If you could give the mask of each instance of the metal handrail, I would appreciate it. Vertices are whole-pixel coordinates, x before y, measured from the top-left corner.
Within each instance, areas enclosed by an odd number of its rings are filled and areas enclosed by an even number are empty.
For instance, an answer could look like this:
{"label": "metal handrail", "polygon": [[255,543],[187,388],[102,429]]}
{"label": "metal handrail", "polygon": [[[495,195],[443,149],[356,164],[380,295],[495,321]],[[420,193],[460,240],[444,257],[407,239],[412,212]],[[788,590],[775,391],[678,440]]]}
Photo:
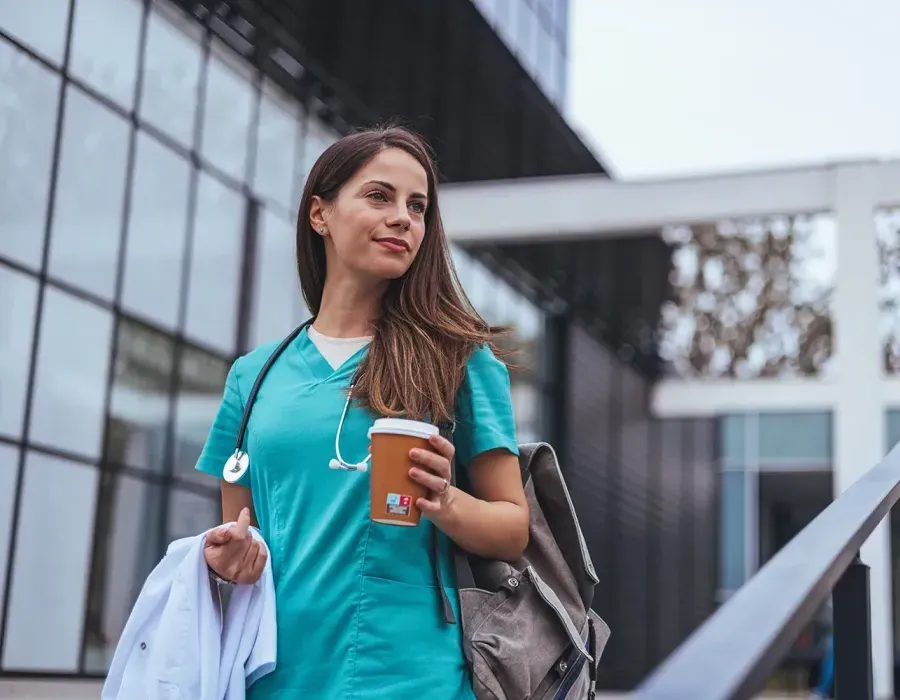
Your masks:
{"label": "metal handrail", "polygon": [[865,700],[873,697],[868,568],[859,558],[859,549],[900,498],[900,446],[895,446],[884,460],[856,481],[771,559],[675,651],[636,689],[632,700],[744,700],[761,691],[769,677],[829,595],[833,592],[836,694],[840,699]]}

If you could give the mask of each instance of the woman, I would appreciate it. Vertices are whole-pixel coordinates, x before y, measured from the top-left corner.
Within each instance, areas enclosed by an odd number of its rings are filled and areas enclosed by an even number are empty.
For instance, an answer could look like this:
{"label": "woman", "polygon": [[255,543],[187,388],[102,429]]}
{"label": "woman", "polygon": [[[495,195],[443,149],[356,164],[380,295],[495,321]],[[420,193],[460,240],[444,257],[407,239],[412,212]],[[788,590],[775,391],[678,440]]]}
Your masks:
{"label": "woman", "polygon": [[[449,538],[466,551],[486,557],[511,560],[521,555],[528,541],[528,510],[520,476],[507,367],[492,354],[491,329],[469,305],[456,278],[438,208],[436,168],[423,142],[405,129],[387,128],[354,133],[329,146],[311,170],[300,202],[297,235],[298,268],[303,294],[315,319],[275,361],[255,400],[245,441],[254,462],[237,484],[222,483],[223,521],[240,521],[235,531],[219,530],[210,535],[205,554],[213,575],[237,583],[254,583],[265,566],[264,555],[245,534],[247,523],[257,524],[270,549],[277,596],[278,660],[277,670],[252,685],[248,696],[257,700],[332,699],[453,700],[474,698],[461,647],[461,627],[444,621],[431,558],[432,527],[440,531],[445,589],[459,618]],[[346,462],[362,461],[368,450],[367,430],[378,416],[400,416],[434,423],[456,420],[453,443],[435,436],[431,451],[412,450],[410,476],[429,490],[418,504],[426,517],[413,529],[371,522],[368,472],[328,469],[350,380],[357,371],[360,375],[340,438],[340,450]],[[232,452],[242,412],[255,378],[277,344],[273,342],[237,359],[228,376],[223,400],[196,468],[218,477]],[[464,490],[449,485],[451,459],[455,456]]]}

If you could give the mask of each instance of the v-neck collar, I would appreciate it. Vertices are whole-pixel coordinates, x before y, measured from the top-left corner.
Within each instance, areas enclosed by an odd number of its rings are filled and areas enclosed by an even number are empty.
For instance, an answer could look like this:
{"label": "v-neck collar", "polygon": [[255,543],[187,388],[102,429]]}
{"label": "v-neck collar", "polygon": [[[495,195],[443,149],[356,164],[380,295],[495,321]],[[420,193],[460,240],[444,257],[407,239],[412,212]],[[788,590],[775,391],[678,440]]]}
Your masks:
{"label": "v-neck collar", "polygon": [[310,337],[307,326],[299,335],[295,344],[301,358],[307,365],[317,379],[322,381],[352,373],[356,368],[369,347],[368,343],[362,347],[352,355],[341,365],[334,369]]}

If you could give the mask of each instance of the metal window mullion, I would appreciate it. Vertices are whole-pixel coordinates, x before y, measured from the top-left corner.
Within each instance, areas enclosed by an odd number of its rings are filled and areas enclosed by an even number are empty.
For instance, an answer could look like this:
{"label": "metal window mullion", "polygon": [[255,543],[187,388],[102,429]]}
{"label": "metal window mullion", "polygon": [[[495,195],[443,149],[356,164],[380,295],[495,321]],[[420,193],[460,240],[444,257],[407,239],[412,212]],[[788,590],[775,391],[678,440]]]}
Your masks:
{"label": "metal window mullion", "polygon": [[[78,667],[80,673],[85,673],[90,600],[90,591],[103,582],[94,579],[94,565],[99,548],[98,533],[104,493],[104,482],[113,466],[107,463],[108,457],[107,448],[109,436],[110,414],[119,345],[119,336],[121,321],[121,301],[124,284],[124,275],[135,174],[140,105],[147,48],[147,38],[150,9],[150,0],[141,0],[143,4],[139,31],[136,76],[131,110],[127,111],[130,124],[129,138],[124,181],[124,192],[121,214],[112,309],[114,317],[103,403],[104,424],[102,432],[101,463],[98,487],[98,496],[94,512],[91,539],[92,544],[90,561],[89,582],[85,595]],[[116,468],[113,483],[120,471]]]}
{"label": "metal window mullion", "polygon": [[69,0],[66,34],[55,126],[49,187],[43,233],[43,246],[40,271],[38,278],[39,284],[32,333],[31,357],[28,372],[21,438],[22,446],[19,453],[12,505],[12,515],[6,564],[6,575],[0,612],[0,671],[3,666],[12,588],[14,577],[13,568],[18,539],[19,518],[22,502],[27,451],[25,447],[30,433],[36,378],[40,331],[43,316],[53,219],[65,114],[66,97],[68,85],[67,73],[71,55],[75,7],[75,0]]}

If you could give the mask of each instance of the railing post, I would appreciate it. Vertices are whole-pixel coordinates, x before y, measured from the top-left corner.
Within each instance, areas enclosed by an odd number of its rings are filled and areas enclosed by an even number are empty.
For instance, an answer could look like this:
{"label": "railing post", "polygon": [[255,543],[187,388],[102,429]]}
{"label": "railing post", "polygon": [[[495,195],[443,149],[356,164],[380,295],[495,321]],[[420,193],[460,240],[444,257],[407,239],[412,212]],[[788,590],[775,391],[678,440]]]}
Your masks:
{"label": "railing post", "polygon": [[835,668],[835,697],[839,700],[873,700],[873,666],[872,662],[869,569],[858,554],[843,574],[833,590],[833,613]]}

